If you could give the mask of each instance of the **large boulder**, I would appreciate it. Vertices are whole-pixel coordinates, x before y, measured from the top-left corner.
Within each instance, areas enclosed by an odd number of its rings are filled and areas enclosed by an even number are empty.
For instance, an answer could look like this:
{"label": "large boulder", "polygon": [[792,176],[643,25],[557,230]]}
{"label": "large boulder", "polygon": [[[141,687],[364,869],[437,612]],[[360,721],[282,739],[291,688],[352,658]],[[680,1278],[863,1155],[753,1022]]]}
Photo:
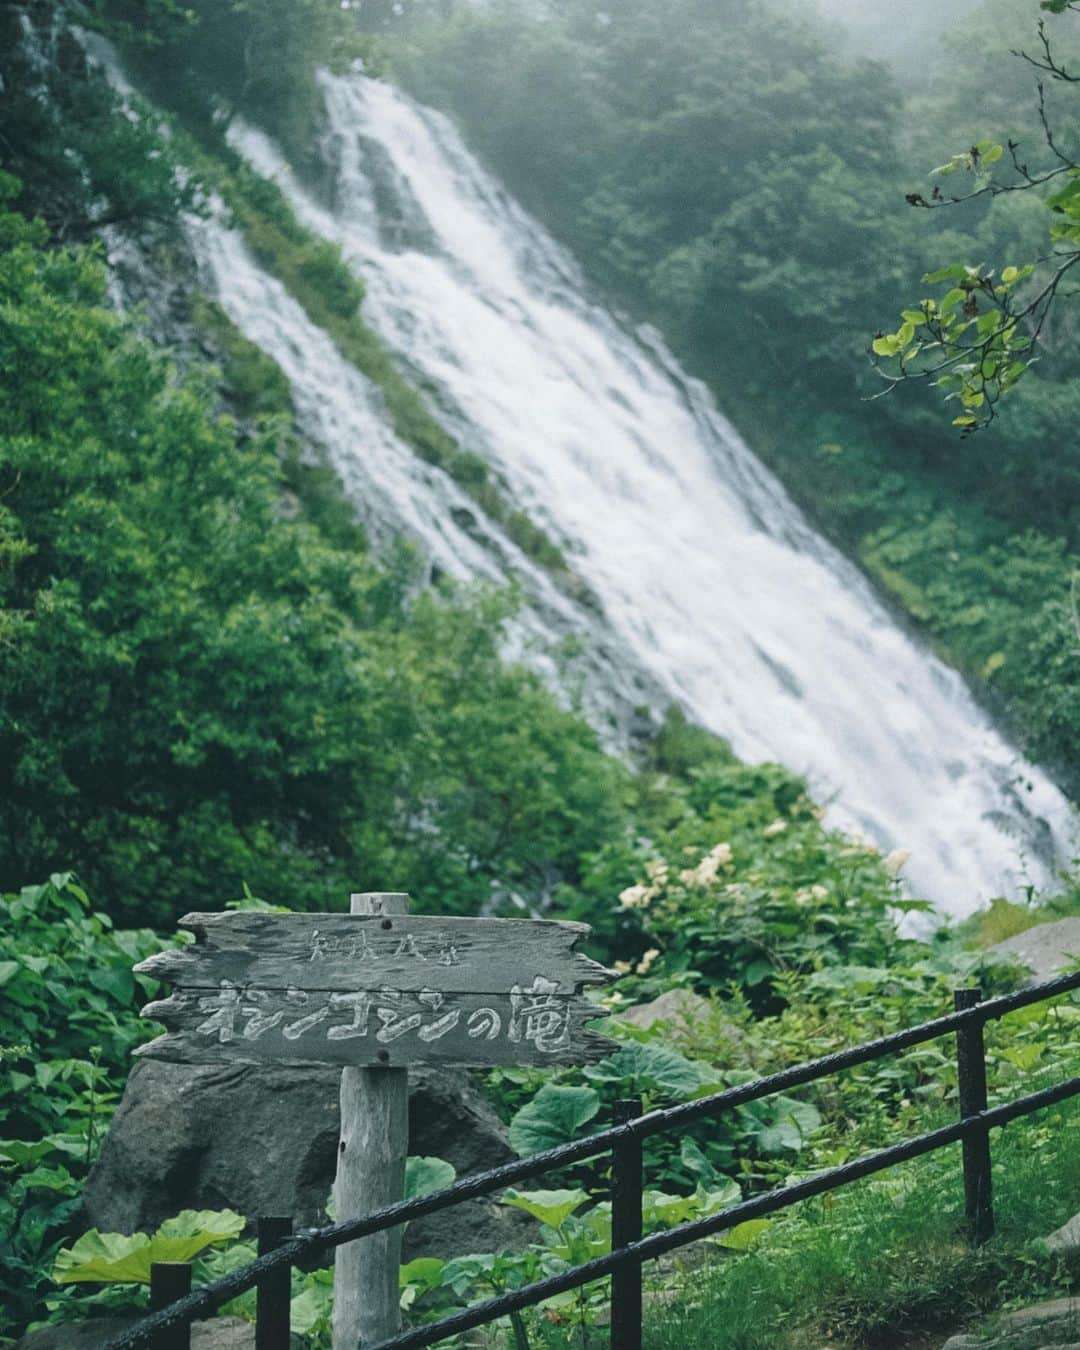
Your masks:
{"label": "large boulder", "polygon": [[[135,1066],[83,1195],[88,1222],[100,1230],[128,1233],[153,1229],[166,1218],[185,1208],[231,1208],[247,1216],[292,1216],[297,1228],[327,1223],[325,1208],[335,1171],[339,1126],[339,1069],[319,1066],[185,1066],[144,1059]],[[503,1125],[462,1074],[427,1069],[410,1072],[410,1153],[445,1158],[461,1175],[495,1166],[514,1157]],[[520,1212],[477,1199],[409,1224],[405,1254],[456,1255],[519,1246],[524,1242]]]}
{"label": "large boulder", "polygon": [[1040,924],[992,946],[989,950],[1025,965],[1030,969],[1033,982],[1042,982],[1051,979],[1071,966],[1074,956],[1080,955],[1080,918],[1067,918],[1055,922]]}

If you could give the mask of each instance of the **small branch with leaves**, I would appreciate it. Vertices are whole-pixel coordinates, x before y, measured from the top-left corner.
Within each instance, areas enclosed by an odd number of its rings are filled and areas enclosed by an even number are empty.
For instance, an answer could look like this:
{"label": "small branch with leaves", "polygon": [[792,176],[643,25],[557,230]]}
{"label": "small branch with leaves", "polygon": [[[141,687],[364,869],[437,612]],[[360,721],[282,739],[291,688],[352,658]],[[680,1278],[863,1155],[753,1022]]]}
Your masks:
{"label": "small branch with leaves", "polygon": [[[1033,364],[1048,316],[1057,299],[1074,293],[1061,288],[1066,277],[1080,259],[1080,159],[1063,147],[1048,113],[1045,83],[1039,80],[1037,111],[1048,162],[1033,168],[1021,152],[1020,141],[979,141],[932,171],[937,180],[965,171],[974,180],[970,191],[948,194],[937,181],[928,196],[916,191],[905,196],[909,206],[932,209],[1055,184],[1044,203],[1051,214],[1050,249],[1044,258],[1000,270],[955,263],[925,275],[923,282],[944,287],[943,292],[901,312],[901,324],[894,333],[879,332],[871,342],[871,361],[886,386],[871,398],[881,398],[901,383],[923,379],[946,391],[946,400],[958,400],[963,407],[952,423],[966,435],[993,421],[1000,401]],[[1041,51],[1034,55],[1021,51],[1014,53],[1044,74],[1064,84],[1080,83],[1080,79],[1055,56],[1044,20],[1037,26]],[[1080,12],[1080,0],[1043,0],[1042,8],[1053,13]],[[1000,164],[1011,170],[1011,176],[995,177]]]}

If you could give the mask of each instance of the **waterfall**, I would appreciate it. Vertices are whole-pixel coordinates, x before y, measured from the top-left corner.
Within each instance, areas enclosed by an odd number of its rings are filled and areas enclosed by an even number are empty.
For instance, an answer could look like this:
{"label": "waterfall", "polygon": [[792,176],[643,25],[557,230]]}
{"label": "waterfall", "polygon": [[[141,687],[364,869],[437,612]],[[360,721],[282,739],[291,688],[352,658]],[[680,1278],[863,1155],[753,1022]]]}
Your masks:
{"label": "waterfall", "polygon": [[1071,809],[1046,776],[1023,760],[978,707],[961,678],[898,627],[857,569],[820,537],[718,409],[702,384],[686,376],[655,332],[631,330],[593,300],[576,265],[474,160],[449,122],[388,84],[359,75],[322,77],[327,107],[322,190],[307,190],[264,134],[237,122],[229,135],[257,171],[278,181],[305,225],[339,245],[367,288],[364,316],[428,393],[443,424],[487,460],[510,486],[514,499],[560,543],[604,611],[602,619],[559,594],[487,523],[488,548],[453,524],[453,486],[394,442],[362,384],[285,295],[219,226],[202,245],[220,300],[246,334],[278,358],[292,382],[303,426],[329,453],[351,492],[382,497],[384,518],[411,535],[456,576],[489,576],[494,567],[527,574],[541,620],[596,636],[605,653],[595,671],[674,700],[748,760],[774,759],[806,775],[834,825],[866,834],[884,848],[909,847],[908,882],[952,913],[963,913],[980,900],[1048,879],[1068,848]]}

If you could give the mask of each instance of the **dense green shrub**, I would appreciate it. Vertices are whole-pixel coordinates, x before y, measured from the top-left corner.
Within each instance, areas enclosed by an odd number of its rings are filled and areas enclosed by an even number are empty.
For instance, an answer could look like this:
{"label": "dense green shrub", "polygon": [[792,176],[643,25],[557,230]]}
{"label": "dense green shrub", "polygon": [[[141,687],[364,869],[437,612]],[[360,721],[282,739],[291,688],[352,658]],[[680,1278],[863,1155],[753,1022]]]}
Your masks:
{"label": "dense green shrub", "polygon": [[126,1076],[132,1048],[154,1035],[153,1025],[139,1020],[137,1006],[159,986],[145,977],[132,975],[131,965],[167,945],[149,930],[117,931],[108,915],[92,911],[86,893],[69,874],[55,874],[47,881],[0,897],[0,1126],[0,1242],[5,1254],[0,1282],[0,1303],[4,1312],[0,1340],[31,1318],[45,1315],[44,1300],[56,1293],[49,1278],[52,1257],[77,1224],[81,1183],[95,1157]]}
{"label": "dense green shrub", "polygon": [[17,885],[62,858],[74,863],[116,914],[164,921],[201,903],[213,907],[243,883],[297,906],[335,908],[366,878],[415,893],[423,908],[476,911],[490,902],[494,885],[541,895],[555,875],[575,876],[578,856],[603,840],[621,817],[622,769],[599,750],[594,732],[560,707],[535,676],[500,660],[501,633],[513,601],[494,595],[412,594],[417,571],[407,552],[379,567],[350,545],[342,550],[307,520],[281,518],[281,473],[274,430],[238,437],[230,421],[215,416],[212,390],[197,371],[184,381],[125,321],[100,306],[103,270],[90,252],[47,249],[44,230],[9,212],[0,222],[0,370],[11,393],[0,416],[0,538],[10,563],[0,574],[0,608],[9,637],[0,677],[0,884]]}

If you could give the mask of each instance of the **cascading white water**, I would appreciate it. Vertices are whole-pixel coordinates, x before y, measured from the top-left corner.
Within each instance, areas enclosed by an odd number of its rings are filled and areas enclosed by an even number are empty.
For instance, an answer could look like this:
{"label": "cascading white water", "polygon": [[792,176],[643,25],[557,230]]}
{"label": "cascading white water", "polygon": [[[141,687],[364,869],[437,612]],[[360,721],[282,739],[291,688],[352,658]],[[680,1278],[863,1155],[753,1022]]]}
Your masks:
{"label": "cascading white water", "polygon": [[[1071,826],[1069,806],[1045,775],[1023,762],[973,701],[961,678],[900,631],[856,569],[817,535],[696,382],[686,377],[654,333],[629,331],[587,296],[576,265],[474,160],[448,122],[387,84],[356,75],[324,78],[328,119],[324,148],[328,187],[318,198],[303,188],[273,145],[253,128],[235,124],[231,138],[257,170],[278,180],[306,225],[339,244],[367,288],[365,317],[430,391],[445,425],[501,471],[519,503],[569,549],[574,567],[601,601],[627,669],[642,669],[692,716],[726,737],[744,759],[774,758],[806,774],[837,825],[861,829],[884,846],[909,846],[911,884],[954,913],[1027,881],[1043,882],[1064,853]],[[246,333],[278,358],[290,376],[305,425],[327,447],[349,487],[384,493],[394,518],[459,575],[489,574],[492,557],[446,523],[449,489],[440,475],[410,466],[361,406],[358,384],[280,289],[218,228],[210,259],[223,302]],[[596,618],[581,610],[579,627],[595,628]]]}

